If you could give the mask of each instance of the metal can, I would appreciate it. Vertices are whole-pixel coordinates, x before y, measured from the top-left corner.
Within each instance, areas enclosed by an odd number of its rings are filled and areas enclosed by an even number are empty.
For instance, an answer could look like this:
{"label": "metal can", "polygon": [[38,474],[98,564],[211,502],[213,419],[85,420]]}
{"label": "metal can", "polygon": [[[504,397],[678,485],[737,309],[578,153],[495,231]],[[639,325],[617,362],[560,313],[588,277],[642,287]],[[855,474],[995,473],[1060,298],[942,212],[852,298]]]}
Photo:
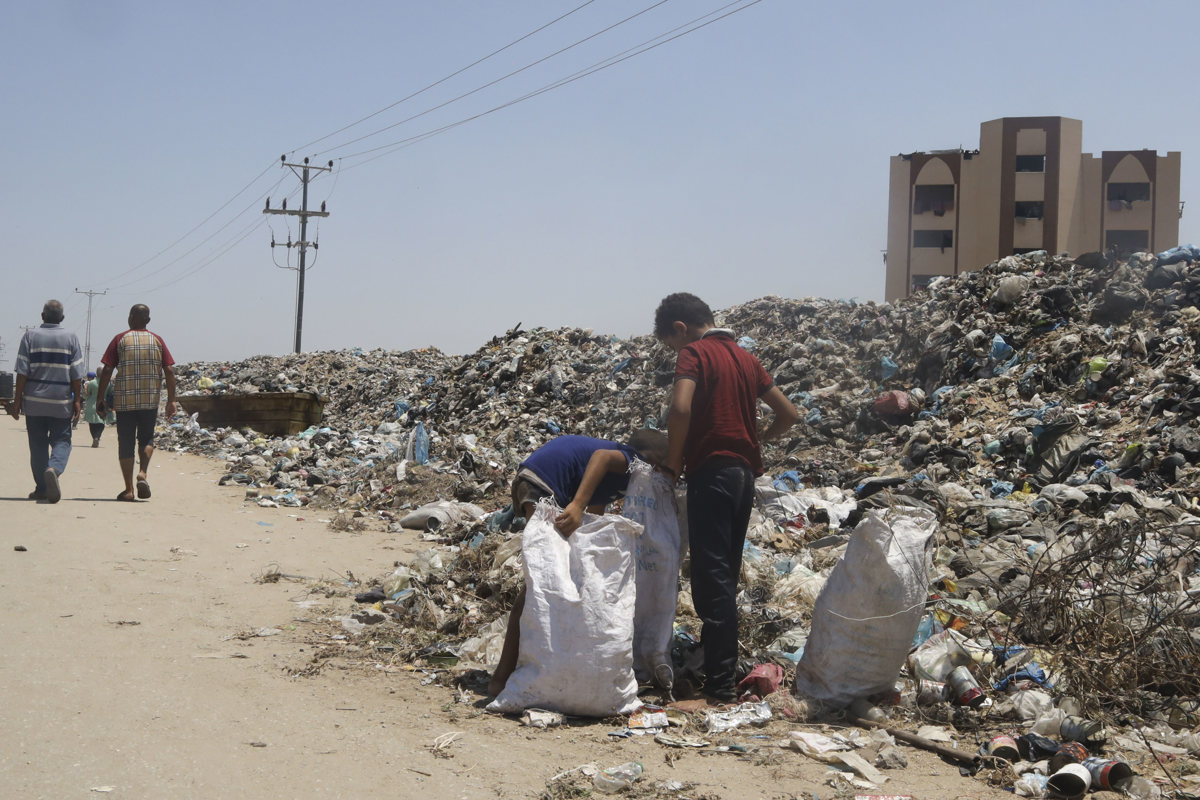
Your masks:
{"label": "metal can", "polygon": [[947,681],[951,689],[952,695],[961,706],[977,707],[983,703],[986,698],[983,690],[979,685],[967,667],[961,666],[954,669],[950,674]]}
{"label": "metal can", "polygon": [[998,758],[1002,758],[1012,762],[1020,761],[1020,753],[1016,741],[1013,737],[1005,735],[1000,735],[991,739],[985,746],[984,750],[989,755]]}
{"label": "metal can", "polygon": [[1058,749],[1049,759],[1049,766],[1052,773],[1071,763],[1082,763],[1092,755],[1085,746],[1079,742],[1069,741],[1061,744]]}
{"label": "metal can", "polygon": [[933,705],[944,701],[947,697],[947,686],[945,683],[924,679],[919,681],[917,688],[917,702],[921,705]]}
{"label": "metal can", "polygon": [[1072,715],[1064,717],[1060,725],[1060,736],[1066,740],[1080,742],[1090,745],[1102,743],[1107,739],[1107,732],[1099,721],[1091,720],[1077,716]]}
{"label": "metal can", "polygon": [[1130,785],[1134,776],[1133,770],[1128,763],[1093,757],[1089,757],[1082,762],[1083,766],[1087,768],[1092,778],[1092,787],[1112,791],[1122,791]]}

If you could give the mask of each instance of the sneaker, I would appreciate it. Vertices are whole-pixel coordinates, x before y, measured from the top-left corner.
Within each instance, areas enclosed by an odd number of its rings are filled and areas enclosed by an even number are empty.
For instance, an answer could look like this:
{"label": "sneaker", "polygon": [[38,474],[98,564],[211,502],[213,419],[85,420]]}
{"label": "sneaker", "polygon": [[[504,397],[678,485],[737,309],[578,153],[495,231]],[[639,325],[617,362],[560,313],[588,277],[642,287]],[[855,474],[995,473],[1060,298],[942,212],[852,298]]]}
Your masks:
{"label": "sneaker", "polygon": [[91,447],[94,448],[98,448],[100,444],[100,440],[97,436],[96,438],[93,438]]}
{"label": "sneaker", "polygon": [[45,499],[50,503],[57,503],[61,498],[61,492],[56,471],[52,467],[48,467],[44,473]]}

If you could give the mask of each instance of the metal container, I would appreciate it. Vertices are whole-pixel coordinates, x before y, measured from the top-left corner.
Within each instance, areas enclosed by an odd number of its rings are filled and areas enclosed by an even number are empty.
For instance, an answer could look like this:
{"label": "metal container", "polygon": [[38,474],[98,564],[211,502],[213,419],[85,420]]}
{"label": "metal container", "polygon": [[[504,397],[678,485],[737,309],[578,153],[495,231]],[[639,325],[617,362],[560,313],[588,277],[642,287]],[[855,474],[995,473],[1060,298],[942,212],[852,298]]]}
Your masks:
{"label": "metal container", "polygon": [[1015,762],[1020,760],[1020,752],[1016,740],[1012,737],[1005,735],[1001,735],[993,738],[986,744],[984,749],[987,754],[993,757],[1006,759],[1011,762]]}
{"label": "metal container", "polygon": [[1094,745],[1102,743],[1107,739],[1107,733],[1100,722],[1072,715],[1064,718],[1060,725],[1060,735],[1064,740],[1080,742],[1086,745]]}
{"label": "metal container", "polygon": [[1112,791],[1123,791],[1131,784],[1134,776],[1133,770],[1128,763],[1112,760],[1093,757],[1085,759],[1082,763],[1090,772],[1092,780],[1092,787]]}
{"label": "metal container", "polygon": [[932,705],[942,702],[947,699],[947,686],[945,683],[924,679],[919,681],[917,688],[917,703],[920,705]]}
{"label": "metal container", "polygon": [[983,690],[979,685],[967,667],[961,666],[954,669],[950,674],[947,681],[950,688],[951,695],[961,706],[977,707],[985,701],[986,697]]}
{"label": "metal container", "polygon": [[322,421],[324,402],[317,394],[306,392],[264,392],[260,393],[213,395],[180,395],[177,400],[187,414],[198,414],[197,420],[200,425],[212,428],[220,427],[251,428],[260,433],[272,436],[294,435]]}

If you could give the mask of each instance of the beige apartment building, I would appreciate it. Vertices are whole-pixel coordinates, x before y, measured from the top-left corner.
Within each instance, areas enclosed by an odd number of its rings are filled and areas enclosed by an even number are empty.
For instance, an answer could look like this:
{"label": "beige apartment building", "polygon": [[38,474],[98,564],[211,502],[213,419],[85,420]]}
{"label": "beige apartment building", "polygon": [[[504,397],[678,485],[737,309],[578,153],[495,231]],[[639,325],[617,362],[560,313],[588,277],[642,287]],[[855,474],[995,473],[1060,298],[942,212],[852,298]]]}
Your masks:
{"label": "beige apartment building", "polygon": [[1180,152],[1169,152],[1163,157],[1153,150],[1104,151],[1098,156],[1082,153],[1082,121],[1063,117],[1008,117],[981,123],[979,150],[947,150],[902,154],[891,158],[885,296],[891,302],[926,286],[934,277],[974,270],[1008,255],[1040,250],[1075,256],[1088,252],[1115,249],[1122,252],[1160,251],[1177,245],[1180,215]]}

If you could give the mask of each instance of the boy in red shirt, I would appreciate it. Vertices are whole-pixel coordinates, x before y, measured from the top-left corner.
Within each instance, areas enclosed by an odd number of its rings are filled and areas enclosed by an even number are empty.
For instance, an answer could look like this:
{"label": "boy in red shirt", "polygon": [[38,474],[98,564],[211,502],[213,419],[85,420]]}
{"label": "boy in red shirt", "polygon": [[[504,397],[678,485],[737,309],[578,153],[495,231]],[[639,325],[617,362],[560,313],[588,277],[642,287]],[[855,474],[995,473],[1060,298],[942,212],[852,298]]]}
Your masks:
{"label": "boy in red shirt", "polygon": [[711,310],[700,298],[688,293],[673,293],[662,300],[656,311],[654,335],[678,354],[668,423],[669,453],[664,471],[676,477],[686,473],[692,598],[702,622],[701,640],[704,652],[705,674],[704,693],[710,701],[722,703],[734,700],[738,637],[737,586],[744,543],[753,502],[755,477],[763,473],[758,426],[758,400],[764,401],[774,413],[774,419],[760,437],[765,441],[779,437],[800,418],[797,411],[754,356],[740,347],[729,329],[716,328]]}

